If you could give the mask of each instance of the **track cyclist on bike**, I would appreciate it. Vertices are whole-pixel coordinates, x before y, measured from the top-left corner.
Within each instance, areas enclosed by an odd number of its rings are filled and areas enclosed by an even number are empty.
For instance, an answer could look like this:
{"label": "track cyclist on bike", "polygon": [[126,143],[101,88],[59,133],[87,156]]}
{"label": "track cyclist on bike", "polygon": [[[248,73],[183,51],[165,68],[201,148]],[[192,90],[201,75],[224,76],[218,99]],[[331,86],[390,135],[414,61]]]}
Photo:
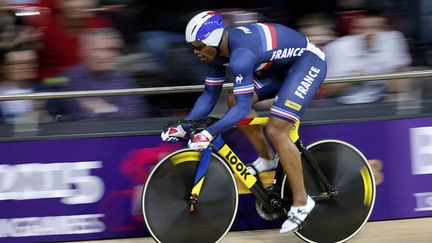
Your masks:
{"label": "track cyclist on bike", "polygon": [[[281,233],[286,233],[297,229],[314,207],[315,203],[307,193],[305,189],[300,155],[294,143],[289,136],[289,131],[302,116],[311,100],[326,77],[326,65],[324,53],[308,41],[306,37],[292,29],[279,24],[258,23],[225,29],[223,19],[220,14],[213,11],[205,11],[194,16],[187,25],[185,35],[187,43],[193,47],[193,52],[200,60],[208,63],[208,70],[203,93],[196,102],[191,112],[185,119],[192,120],[207,117],[215,105],[220,94],[225,77],[225,69],[224,64],[228,63],[234,76],[234,84],[233,93],[229,99],[229,109],[220,120],[205,130],[195,135],[189,142],[189,147],[198,150],[206,148],[217,134],[236,125],[242,118],[257,116],[252,106],[259,101],[274,98],[274,102],[270,110],[271,116],[266,129],[266,134],[280,158],[281,164],[287,176],[293,196],[292,206],[280,230]],[[260,127],[249,126],[240,129],[250,140],[260,156],[253,164],[258,172],[275,168],[277,160],[272,160],[273,152],[267,143]],[[186,130],[181,126],[168,128],[161,136],[164,141],[175,141],[180,137],[186,136]]]}

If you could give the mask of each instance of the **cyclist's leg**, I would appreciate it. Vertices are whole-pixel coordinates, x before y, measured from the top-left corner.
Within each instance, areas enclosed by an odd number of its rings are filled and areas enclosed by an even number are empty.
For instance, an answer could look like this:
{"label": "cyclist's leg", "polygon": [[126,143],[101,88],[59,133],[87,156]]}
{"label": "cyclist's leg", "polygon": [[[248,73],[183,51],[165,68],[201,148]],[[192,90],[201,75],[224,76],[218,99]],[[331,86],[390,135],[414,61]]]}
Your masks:
{"label": "cyclist's leg", "polygon": [[272,116],[267,126],[267,134],[276,151],[279,155],[281,164],[287,176],[288,181],[292,191],[293,201],[292,206],[300,206],[306,204],[307,198],[307,194],[304,186],[303,179],[303,175],[300,154],[294,142],[290,139],[289,132],[294,124],[288,121]]}
{"label": "cyclist's leg", "polygon": [[[253,126],[239,126],[238,128],[245,137],[250,141],[254,148],[257,152],[259,157],[269,160],[273,158],[273,152],[266,139],[263,132],[263,125],[255,125]],[[236,103],[236,100],[233,94],[231,92],[228,96],[228,105],[231,109]],[[256,117],[258,116],[255,110],[251,107],[251,111],[247,117],[250,118]],[[256,93],[254,93],[253,104],[258,103],[258,97]]]}
{"label": "cyclist's leg", "polygon": [[[302,211],[310,212],[315,203],[307,195],[304,185],[302,166],[299,152],[293,141],[290,139],[289,132],[295,122],[299,120],[315,94],[324,80],[326,73],[326,63],[312,53],[308,52],[292,66],[286,76],[270,111],[272,116],[267,126],[267,134],[276,151],[279,155],[281,164],[286,174],[293,196],[293,206],[290,212],[297,207],[307,207]],[[290,220],[295,224],[299,225],[307,215],[295,215],[295,219]]]}
{"label": "cyclist's leg", "polygon": [[[270,146],[264,134],[263,130],[263,126],[259,125],[254,126],[240,126],[239,128],[242,133],[251,143],[258,154],[258,158],[252,162],[251,167],[251,173],[255,175],[256,174],[264,171],[271,170],[276,168],[279,160],[276,156],[274,156],[273,150]],[[256,78],[254,78],[255,91],[254,96],[253,104],[255,104],[259,101],[266,100],[274,98],[278,91],[282,83],[283,76],[279,75],[279,76],[272,74],[268,75],[264,74],[260,79],[260,81]],[[236,101],[232,93],[228,98],[228,105],[231,107],[235,105]],[[257,116],[256,112],[252,107],[251,111],[248,117],[252,118]]]}

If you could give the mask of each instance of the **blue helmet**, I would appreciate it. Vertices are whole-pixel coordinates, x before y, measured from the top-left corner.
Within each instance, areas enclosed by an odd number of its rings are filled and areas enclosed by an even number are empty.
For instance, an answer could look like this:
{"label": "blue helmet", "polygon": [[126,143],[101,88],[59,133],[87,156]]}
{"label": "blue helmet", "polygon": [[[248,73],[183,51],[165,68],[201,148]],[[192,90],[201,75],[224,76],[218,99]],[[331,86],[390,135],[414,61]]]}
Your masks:
{"label": "blue helmet", "polygon": [[186,28],[185,35],[186,41],[189,43],[196,41],[200,41],[206,45],[211,46],[218,46],[223,36],[224,26],[224,22],[222,16],[216,12],[212,11],[206,11],[198,14],[193,17],[189,22]]}

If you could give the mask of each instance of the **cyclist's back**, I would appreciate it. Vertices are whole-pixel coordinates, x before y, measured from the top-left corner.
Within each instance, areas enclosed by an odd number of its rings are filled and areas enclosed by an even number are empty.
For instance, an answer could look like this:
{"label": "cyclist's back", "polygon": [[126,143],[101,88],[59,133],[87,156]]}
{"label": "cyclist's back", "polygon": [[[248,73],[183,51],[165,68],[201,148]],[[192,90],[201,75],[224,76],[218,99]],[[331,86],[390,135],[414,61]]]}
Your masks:
{"label": "cyclist's back", "polygon": [[276,73],[289,67],[295,60],[299,59],[307,52],[313,52],[324,59],[324,54],[312,45],[309,42],[305,36],[295,30],[279,24],[259,23],[247,25],[228,29],[227,30],[229,34],[228,41],[231,51],[238,49],[245,51],[251,51],[256,58],[256,61],[253,69],[255,73],[263,72],[263,71]]}

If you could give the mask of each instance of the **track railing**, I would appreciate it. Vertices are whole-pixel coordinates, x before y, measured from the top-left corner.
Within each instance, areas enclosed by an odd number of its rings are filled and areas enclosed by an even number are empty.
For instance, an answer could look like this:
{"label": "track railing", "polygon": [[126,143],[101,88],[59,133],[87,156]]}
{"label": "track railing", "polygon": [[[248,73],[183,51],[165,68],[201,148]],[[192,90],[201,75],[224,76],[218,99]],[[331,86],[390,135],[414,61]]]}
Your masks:
{"label": "track railing", "polygon": [[[187,86],[155,87],[147,88],[119,89],[98,90],[84,91],[73,91],[51,92],[41,92],[22,94],[4,95],[0,95],[0,101],[15,100],[40,100],[62,98],[96,97],[105,96],[139,95],[151,95],[175,93],[179,93],[200,92],[204,87],[204,85],[189,85]],[[376,75],[354,76],[335,78],[330,78],[325,80],[326,84],[336,83],[355,82],[385,80],[390,80],[412,78],[417,78],[432,77],[432,70],[424,70],[420,71],[413,71]],[[224,89],[228,89],[232,87],[233,83],[226,83],[223,87]]]}

